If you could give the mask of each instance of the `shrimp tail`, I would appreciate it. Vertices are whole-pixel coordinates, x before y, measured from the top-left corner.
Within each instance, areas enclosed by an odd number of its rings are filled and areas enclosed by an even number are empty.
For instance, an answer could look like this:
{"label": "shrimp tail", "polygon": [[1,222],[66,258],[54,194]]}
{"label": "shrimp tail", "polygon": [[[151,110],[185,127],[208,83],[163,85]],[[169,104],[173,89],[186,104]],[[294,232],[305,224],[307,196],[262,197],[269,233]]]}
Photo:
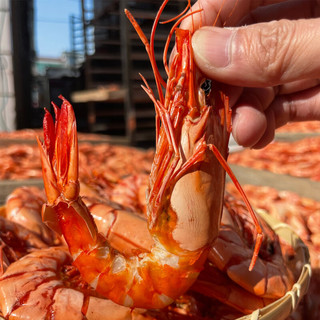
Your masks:
{"label": "shrimp tail", "polygon": [[120,304],[131,307],[161,308],[171,303],[194,283],[201,270],[209,250],[199,250],[182,252],[178,255],[169,251],[158,240],[149,252],[127,258],[112,248],[105,237],[99,234],[92,216],[79,194],[78,165],[78,148],[75,117],[71,104],[62,98],[63,102],[59,116],[54,124],[49,113],[46,113],[44,131],[45,142],[43,144],[38,138],[43,168],[43,176],[48,202],[44,205],[42,215],[47,225],[62,233],[67,243],[75,264],[85,281],[100,294]]}
{"label": "shrimp tail", "polygon": [[[50,113],[46,110],[44,121],[44,143],[37,138],[40,151],[44,184],[47,197],[47,204],[44,204],[42,211],[42,217],[44,222],[52,229],[60,234],[64,233],[62,229],[68,227],[68,214],[74,218],[72,228],[81,227],[82,232],[86,231],[81,238],[84,243],[93,243],[96,239],[97,230],[91,215],[83,203],[79,194],[80,190],[78,176],[78,146],[76,122],[74,112],[70,103],[64,97],[59,96],[63,101],[60,112],[56,112],[56,120],[55,124]],[[76,239],[70,239],[70,246]],[[69,204],[66,207],[65,203]]]}

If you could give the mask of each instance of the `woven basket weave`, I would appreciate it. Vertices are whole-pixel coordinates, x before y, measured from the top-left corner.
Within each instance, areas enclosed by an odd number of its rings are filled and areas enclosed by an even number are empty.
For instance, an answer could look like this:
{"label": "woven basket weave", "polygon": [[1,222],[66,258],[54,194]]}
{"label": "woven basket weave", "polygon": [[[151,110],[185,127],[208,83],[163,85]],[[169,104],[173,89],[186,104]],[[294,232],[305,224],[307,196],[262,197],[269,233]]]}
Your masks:
{"label": "woven basket weave", "polygon": [[287,292],[283,297],[263,308],[255,310],[252,314],[236,319],[239,320],[283,320],[289,317],[296,308],[304,295],[305,295],[308,289],[311,275],[311,268],[308,248],[296,234],[290,226],[277,220],[266,213],[265,211],[257,210],[258,214],[264,218],[265,220],[279,236],[281,238],[291,244],[296,253],[295,258],[291,261],[292,265],[301,264],[301,272],[298,280],[294,285],[291,291]]}

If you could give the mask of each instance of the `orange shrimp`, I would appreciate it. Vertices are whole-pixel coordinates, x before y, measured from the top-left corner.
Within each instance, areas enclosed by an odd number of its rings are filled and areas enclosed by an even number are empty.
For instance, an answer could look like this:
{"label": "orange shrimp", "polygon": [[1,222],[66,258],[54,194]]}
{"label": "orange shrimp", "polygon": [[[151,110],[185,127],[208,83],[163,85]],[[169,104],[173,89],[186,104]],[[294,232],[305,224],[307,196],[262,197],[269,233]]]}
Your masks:
{"label": "orange shrimp", "polygon": [[[263,219],[259,219],[260,224],[263,229],[265,235],[254,270],[248,273],[248,268],[250,261],[253,244],[254,226],[252,222],[248,219],[248,212],[242,201],[232,197],[230,194],[226,193],[225,200],[225,209],[223,217],[218,239],[210,251],[209,258],[220,270],[226,272],[233,281],[255,295],[266,298],[279,298],[292,288],[295,282],[294,270],[291,270],[289,261],[292,259],[295,253],[293,248],[278,237],[276,234]],[[225,251],[226,242],[230,248]]]}
{"label": "orange shrimp", "polygon": [[155,319],[147,315],[139,316],[144,310],[133,310],[116,304],[109,300],[103,299],[100,297],[82,281],[77,270],[71,264],[72,260],[66,248],[58,247],[49,247],[30,253],[19,260],[11,264],[3,276],[0,277],[0,309],[5,317],[11,319],[34,319],[39,320],[44,319],[60,320],[64,319],[73,320],[79,319],[96,320],[96,319],[105,320],[113,319],[124,320]]}
{"label": "orange shrimp", "polygon": [[267,223],[260,217],[259,221],[265,236],[262,243],[257,261],[254,269],[250,273],[248,270],[252,252],[254,231],[254,226],[248,218],[248,211],[243,202],[239,199],[233,198],[228,192],[225,196],[224,207],[219,235],[211,248],[205,268],[192,288],[198,292],[217,299],[223,303],[233,307],[244,313],[250,313],[257,309],[265,306],[286,294],[293,286],[297,279],[300,271],[299,266],[293,266],[291,262],[295,253],[292,247],[279,238]]}
{"label": "orange shrimp", "polygon": [[[224,205],[219,235],[211,247],[207,261],[197,280],[187,294],[195,291],[200,294],[213,298],[238,310],[243,313],[250,313],[269,304],[282,296],[291,289],[297,279],[297,274],[290,262],[294,254],[293,249],[281,240],[262,218],[258,218],[265,234],[255,267],[250,273],[248,269],[252,253],[255,230],[253,224],[249,219],[249,213],[244,203],[239,199],[234,198],[229,194],[225,194]],[[139,251],[151,251],[153,240],[148,232],[146,220],[136,213],[117,209],[101,204],[92,204],[89,208],[98,226],[99,231],[104,234],[112,246],[124,254],[130,256]]]}
{"label": "orange shrimp", "polygon": [[[147,200],[147,217],[149,230],[154,240],[151,250],[131,257],[127,257],[114,250],[105,238],[98,231],[91,214],[79,195],[78,166],[78,146],[75,116],[71,104],[61,96],[63,103],[60,111],[55,105],[56,123],[54,124],[51,116],[47,111],[44,120],[44,143],[38,142],[40,148],[44,182],[48,201],[43,210],[43,219],[50,226],[63,234],[78,270],[85,281],[100,294],[124,306],[148,308],[162,308],[171,303],[190,288],[202,269],[210,248],[218,233],[222,209],[225,180],[225,169],[234,178],[227,166],[228,144],[231,127],[231,111],[228,104],[228,98],[216,88],[206,95],[200,88],[204,78],[194,64],[191,43],[191,35],[189,31],[172,28],[176,33],[176,50],[169,70],[165,96],[161,87],[164,83],[155,64],[153,44],[156,25],[167,1],[165,1],[156,17],[150,44],[130,13],[126,11],[127,16],[133,24],[147,49],[155,76],[159,95],[158,101],[145,80],[143,88],[154,103],[157,114],[157,146],[149,181]],[[260,226],[254,216],[258,231],[255,250],[250,268],[254,265],[262,238]]]}
{"label": "orange shrimp", "polygon": [[16,261],[29,252],[36,248],[44,248],[48,245],[42,241],[38,235],[32,232],[26,228],[12,221],[10,221],[1,216],[0,217],[0,275],[4,274],[3,273],[12,262]]}
{"label": "orange shrimp", "polygon": [[[253,223],[249,220],[249,212],[242,201],[225,194],[224,205],[219,235],[211,247],[207,261],[197,280],[188,292],[188,294],[195,291],[200,294],[213,298],[238,310],[243,313],[250,313],[269,304],[282,296],[291,289],[297,278],[290,263],[293,253],[292,248],[285,244],[266,223],[262,218],[258,218],[265,234],[255,267],[251,273],[248,269],[252,253],[254,236],[255,232]],[[117,209],[102,203],[91,204],[89,209],[93,216],[100,232],[104,234],[113,247],[125,255],[130,256],[142,251],[151,251],[153,241],[148,231],[146,220],[136,213]]]}
{"label": "orange shrimp", "polygon": [[43,241],[49,245],[58,244],[60,243],[60,240],[56,238],[56,236],[53,231],[48,228],[41,220],[41,208],[46,199],[44,191],[36,187],[20,187],[11,192],[6,201],[6,218],[9,220],[19,224],[23,226],[29,230],[37,234]]}

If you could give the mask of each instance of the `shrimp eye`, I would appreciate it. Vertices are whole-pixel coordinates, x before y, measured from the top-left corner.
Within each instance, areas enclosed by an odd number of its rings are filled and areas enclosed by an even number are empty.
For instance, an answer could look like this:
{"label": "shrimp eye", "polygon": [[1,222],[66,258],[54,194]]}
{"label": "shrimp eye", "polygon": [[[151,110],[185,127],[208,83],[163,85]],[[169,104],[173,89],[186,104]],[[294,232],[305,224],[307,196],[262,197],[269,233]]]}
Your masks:
{"label": "shrimp eye", "polygon": [[210,79],[206,79],[202,82],[201,87],[201,88],[206,96],[208,96],[210,94],[212,85],[212,81]]}
{"label": "shrimp eye", "polygon": [[268,243],[267,250],[268,254],[271,255],[275,254],[275,248],[273,243]]}

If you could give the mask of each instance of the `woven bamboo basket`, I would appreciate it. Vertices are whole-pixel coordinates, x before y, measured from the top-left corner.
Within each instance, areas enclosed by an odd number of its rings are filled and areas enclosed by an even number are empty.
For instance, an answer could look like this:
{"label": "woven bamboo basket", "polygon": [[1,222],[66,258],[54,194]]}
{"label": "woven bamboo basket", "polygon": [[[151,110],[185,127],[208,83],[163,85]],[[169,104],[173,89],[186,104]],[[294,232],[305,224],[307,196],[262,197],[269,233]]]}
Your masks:
{"label": "woven bamboo basket", "polygon": [[292,290],[288,291],[283,297],[263,308],[255,310],[252,314],[236,319],[239,320],[283,320],[289,317],[296,308],[307,291],[309,286],[311,275],[311,268],[308,248],[296,234],[290,226],[277,220],[264,211],[260,210],[257,210],[258,214],[268,223],[279,236],[281,238],[291,244],[296,253],[295,257],[291,262],[293,267],[297,263],[301,265],[301,272],[297,282],[293,286]]}
{"label": "woven bamboo basket", "polygon": [[[311,268],[308,248],[296,234],[290,226],[277,220],[262,210],[257,210],[258,214],[264,218],[267,222],[281,238],[288,242],[294,248],[296,253],[295,258],[291,262],[293,267],[297,263],[301,263],[301,272],[298,280],[294,285],[291,291],[287,292],[283,297],[263,308],[255,310],[252,314],[236,319],[239,320],[284,320],[291,315],[298,305],[308,289],[311,275]],[[5,208],[3,205],[0,209],[0,215],[5,217]],[[3,319],[0,313],[0,320]]]}

